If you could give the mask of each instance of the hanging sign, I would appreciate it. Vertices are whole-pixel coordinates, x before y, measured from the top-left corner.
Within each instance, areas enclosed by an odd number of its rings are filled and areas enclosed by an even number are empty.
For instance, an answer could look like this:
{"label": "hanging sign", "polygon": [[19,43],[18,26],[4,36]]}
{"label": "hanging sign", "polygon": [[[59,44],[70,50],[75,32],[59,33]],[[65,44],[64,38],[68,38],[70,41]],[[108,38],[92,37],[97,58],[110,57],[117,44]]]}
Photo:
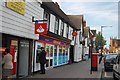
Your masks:
{"label": "hanging sign", "polygon": [[77,36],[78,35],[77,32],[72,32],[72,36]]}
{"label": "hanging sign", "polygon": [[47,23],[36,23],[35,26],[35,34],[47,34]]}

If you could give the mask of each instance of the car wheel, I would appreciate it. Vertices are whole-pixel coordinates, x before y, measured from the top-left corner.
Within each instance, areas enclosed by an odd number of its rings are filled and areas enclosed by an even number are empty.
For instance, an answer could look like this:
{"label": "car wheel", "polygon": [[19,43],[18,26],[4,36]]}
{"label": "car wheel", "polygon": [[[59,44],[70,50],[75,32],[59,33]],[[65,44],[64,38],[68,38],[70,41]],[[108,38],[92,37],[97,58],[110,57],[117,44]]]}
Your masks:
{"label": "car wheel", "polygon": [[113,74],[113,78],[114,80],[118,80],[118,78],[116,78],[114,71]]}

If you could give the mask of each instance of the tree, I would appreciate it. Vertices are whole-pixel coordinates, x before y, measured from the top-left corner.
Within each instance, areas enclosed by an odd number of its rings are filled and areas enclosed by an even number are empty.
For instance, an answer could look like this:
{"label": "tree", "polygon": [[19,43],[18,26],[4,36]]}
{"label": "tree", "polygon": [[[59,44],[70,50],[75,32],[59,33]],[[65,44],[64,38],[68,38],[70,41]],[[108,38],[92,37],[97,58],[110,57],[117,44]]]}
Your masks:
{"label": "tree", "polygon": [[105,44],[106,46],[106,41],[103,36],[102,36],[100,32],[99,31],[97,35],[96,33],[95,45],[96,45],[96,50],[98,53],[98,50],[102,48],[102,50]]}

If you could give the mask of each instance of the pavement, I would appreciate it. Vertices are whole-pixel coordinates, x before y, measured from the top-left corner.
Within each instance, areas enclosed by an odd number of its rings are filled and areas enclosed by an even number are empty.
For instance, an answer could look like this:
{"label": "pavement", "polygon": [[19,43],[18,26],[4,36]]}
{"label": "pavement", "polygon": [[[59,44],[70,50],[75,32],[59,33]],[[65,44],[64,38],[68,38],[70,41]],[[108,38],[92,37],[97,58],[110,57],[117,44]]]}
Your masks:
{"label": "pavement", "polygon": [[90,71],[91,67],[91,60],[90,59],[87,61],[83,61],[76,63],[66,65],[55,68],[54,68],[47,70],[46,69],[46,74],[41,74],[38,72],[39,73],[34,73],[34,75],[31,75],[26,78],[79,78],[77,79],[84,78],[88,79],[93,78],[97,78],[99,80],[101,79],[101,75],[103,66],[102,64],[99,65],[98,63],[98,71],[92,71],[92,75]]}

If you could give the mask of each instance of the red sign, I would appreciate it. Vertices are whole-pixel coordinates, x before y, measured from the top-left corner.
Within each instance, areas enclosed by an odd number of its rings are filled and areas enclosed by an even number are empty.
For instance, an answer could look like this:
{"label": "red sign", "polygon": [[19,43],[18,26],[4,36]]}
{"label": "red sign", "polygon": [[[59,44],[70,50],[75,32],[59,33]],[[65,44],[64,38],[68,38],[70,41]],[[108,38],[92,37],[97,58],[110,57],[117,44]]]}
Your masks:
{"label": "red sign", "polygon": [[38,23],[36,24],[35,25],[35,34],[47,34],[47,23]]}
{"label": "red sign", "polygon": [[72,36],[77,36],[78,35],[77,32],[72,32]]}

